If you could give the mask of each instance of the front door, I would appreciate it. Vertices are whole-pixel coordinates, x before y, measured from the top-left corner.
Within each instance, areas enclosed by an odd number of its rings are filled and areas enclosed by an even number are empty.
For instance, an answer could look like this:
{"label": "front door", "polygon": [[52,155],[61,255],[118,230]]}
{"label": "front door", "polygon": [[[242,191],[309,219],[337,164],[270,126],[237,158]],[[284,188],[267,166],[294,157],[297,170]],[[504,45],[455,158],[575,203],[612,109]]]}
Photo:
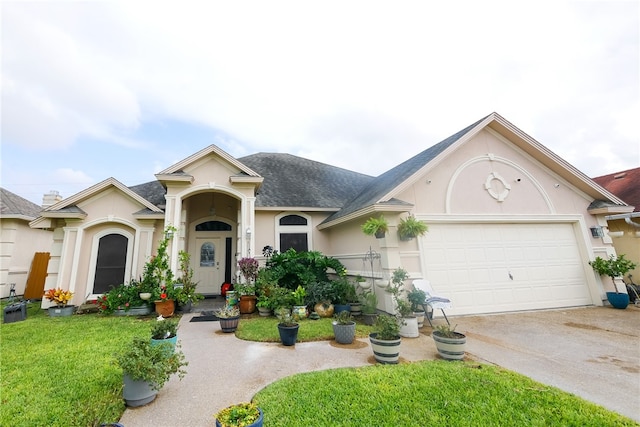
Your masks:
{"label": "front door", "polygon": [[219,294],[221,286],[225,278],[226,255],[225,246],[225,239],[220,237],[203,237],[195,238],[195,246],[196,250],[192,259],[194,266],[194,279],[197,284],[197,291],[202,294]]}

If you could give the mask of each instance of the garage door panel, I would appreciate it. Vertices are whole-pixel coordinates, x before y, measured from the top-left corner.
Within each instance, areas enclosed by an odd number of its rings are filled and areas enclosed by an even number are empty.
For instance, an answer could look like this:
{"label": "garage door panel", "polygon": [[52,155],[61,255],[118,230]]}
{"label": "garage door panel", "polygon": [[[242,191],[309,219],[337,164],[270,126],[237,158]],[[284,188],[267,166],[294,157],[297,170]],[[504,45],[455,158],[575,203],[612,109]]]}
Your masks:
{"label": "garage door panel", "polygon": [[431,224],[429,233],[423,238],[423,246],[426,259],[426,278],[431,280],[437,293],[451,296],[454,305],[453,314],[472,314],[547,308],[554,308],[592,304],[589,293],[573,227],[570,223],[518,224],[492,224]]}

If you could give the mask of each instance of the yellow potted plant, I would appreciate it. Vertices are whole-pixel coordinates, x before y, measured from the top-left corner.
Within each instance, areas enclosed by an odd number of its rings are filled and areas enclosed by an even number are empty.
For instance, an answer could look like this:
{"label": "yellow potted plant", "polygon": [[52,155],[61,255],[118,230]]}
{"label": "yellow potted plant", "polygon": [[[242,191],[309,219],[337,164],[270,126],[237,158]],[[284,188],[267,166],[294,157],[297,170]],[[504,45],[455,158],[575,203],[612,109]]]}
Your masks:
{"label": "yellow potted plant", "polygon": [[72,315],[76,307],[72,305],[68,305],[68,302],[72,299],[73,293],[70,291],[59,288],[53,288],[55,289],[50,289],[45,292],[44,297],[50,301],[56,304],[54,307],[49,307],[48,312],[49,316],[54,317],[64,317]]}

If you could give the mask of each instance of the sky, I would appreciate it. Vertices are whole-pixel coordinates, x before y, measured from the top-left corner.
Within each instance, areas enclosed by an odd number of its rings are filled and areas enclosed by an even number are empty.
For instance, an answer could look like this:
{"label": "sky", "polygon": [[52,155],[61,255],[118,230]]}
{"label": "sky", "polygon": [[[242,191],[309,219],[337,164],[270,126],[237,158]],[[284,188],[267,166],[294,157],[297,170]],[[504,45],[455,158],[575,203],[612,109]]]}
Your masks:
{"label": "sky", "polygon": [[370,175],[376,176],[495,111],[591,178],[640,166],[640,1],[618,1],[329,1],[5,1],[0,2],[1,38],[1,186],[39,205],[44,194],[54,189],[66,198],[112,176],[128,186],[155,180],[154,174],[214,143],[235,158],[259,152],[284,152]]}

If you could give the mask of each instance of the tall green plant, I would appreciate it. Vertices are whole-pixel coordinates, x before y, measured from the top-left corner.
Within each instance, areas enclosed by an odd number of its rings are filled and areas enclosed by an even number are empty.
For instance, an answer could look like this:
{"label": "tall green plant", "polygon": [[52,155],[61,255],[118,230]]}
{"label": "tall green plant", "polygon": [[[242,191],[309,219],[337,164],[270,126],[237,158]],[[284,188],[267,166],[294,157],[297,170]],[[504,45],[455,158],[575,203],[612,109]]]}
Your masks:
{"label": "tall green plant", "polygon": [[597,256],[594,261],[588,262],[598,274],[608,276],[612,279],[616,292],[619,293],[615,280],[616,277],[622,277],[631,270],[632,270],[638,265],[626,258],[624,253],[616,257],[612,254],[607,260]]}
{"label": "tall green plant", "polygon": [[284,252],[273,254],[267,261],[266,268],[271,271],[271,279],[276,280],[279,286],[294,290],[300,285],[305,287],[313,282],[328,282],[329,278],[330,270],[334,270],[340,277],[346,274],[346,270],[343,264],[338,260],[334,258],[325,256],[320,251],[310,251],[298,252],[292,248]]}

